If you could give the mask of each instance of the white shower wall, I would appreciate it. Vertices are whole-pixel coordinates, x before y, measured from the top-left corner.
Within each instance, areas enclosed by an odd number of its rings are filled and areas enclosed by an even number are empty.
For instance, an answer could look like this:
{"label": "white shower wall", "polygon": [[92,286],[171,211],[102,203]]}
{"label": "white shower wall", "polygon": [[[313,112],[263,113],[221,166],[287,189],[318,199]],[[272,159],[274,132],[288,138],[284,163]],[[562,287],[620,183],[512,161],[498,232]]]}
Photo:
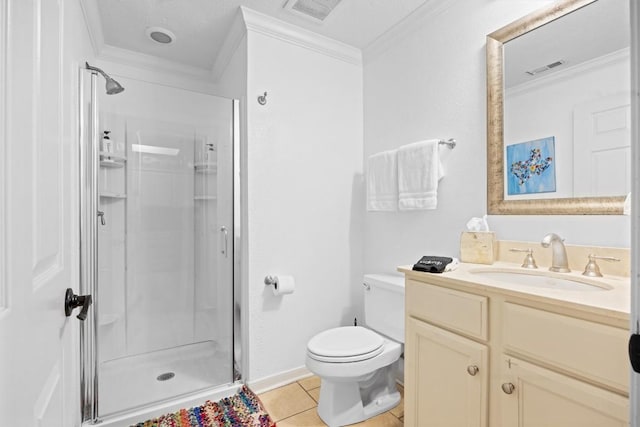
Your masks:
{"label": "white shower wall", "polygon": [[[218,268],[219,239],[218,220],[230,216],[231,207],[218,205],[218,187],[231,189],[229,165],[220,168],[226,177],[218,177],[213,151],[204,159],[205,144],[230,152],[231,101],[219,98],[113,75],[127,90],[114,97],[100,96],[101,130],[110,129],[116,155],[126,156],[126,168],[101,168],[101,191],[123,197],[101,197],[101,209],[105,211],[107,225],[100,228],[99,349],[101,361],[174,347],[201,341],[214,341],[230,352],[232,285],[230,271]],[[142,146],[165,148],[175,153],[152,153]],[[231,203],[228,198],[221,202]]]}

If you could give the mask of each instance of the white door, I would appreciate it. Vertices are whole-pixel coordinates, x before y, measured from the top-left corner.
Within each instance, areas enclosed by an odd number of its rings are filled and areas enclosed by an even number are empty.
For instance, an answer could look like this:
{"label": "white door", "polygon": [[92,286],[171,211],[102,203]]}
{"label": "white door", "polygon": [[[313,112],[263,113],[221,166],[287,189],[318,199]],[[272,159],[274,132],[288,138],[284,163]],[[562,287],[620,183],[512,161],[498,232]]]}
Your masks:
{"label": "white door", "polygon": [[[630,325],[631,333],[640,334],[640,292],[638,288],[640,284],[640,200],[640,78],[640,2],[631,0],[631,62],[632,66],[631,75],[631,86],[633,95],[631,101],[632,121],[632,156],[633,162],[632,179],[632,247],[631,306]],[[631,420],[630,425],[634,427],[640,427],[640,374],[632,371],[631,376],[630,394],[631,410]]]}
{"label": "white door", "polygon": [[76,129],[74,111],[77,102],[73,94],[77,89],[77,76],[73,86],[71,65],[64,63],[63,38],[63,0],[0,0],[0,321],[0,425],[70,427],[79,425],[79,398],[76,381],[77,344],[74,345],[78,320],[74,317],[65,317],[63,306],[65,289],[77,284],[75,238],[76,210],[73,206],[72,190],[77,187],[75,154]]}
{"label": "white door", "polygon": [[630,125],[630,96],[628,92],[616,95],[608,96],[576,106],[573,111],[574,127],[574,197],[626,195],[630,191],[629,187],[631,182]]}

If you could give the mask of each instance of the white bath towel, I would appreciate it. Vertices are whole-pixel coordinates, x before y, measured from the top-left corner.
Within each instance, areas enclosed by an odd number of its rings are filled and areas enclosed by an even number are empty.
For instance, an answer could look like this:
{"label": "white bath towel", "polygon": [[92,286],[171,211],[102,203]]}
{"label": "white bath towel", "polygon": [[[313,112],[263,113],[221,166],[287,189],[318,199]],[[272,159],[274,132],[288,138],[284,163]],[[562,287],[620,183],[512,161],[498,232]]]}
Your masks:
{"label": "white bath towel", "polygon": [[439,140],[435,139],[412,143],[398,148],[398,184],[399,200],[398,205],[400,210],[416,210],[437,209],[437,197],[438,181],[444,176],[439,156]]}
{"label": "white bath towel", "polygon": [[368,158],[367,171],[367,211],[396,211],[398,206],[398,189],[397,150],[391,150],[372,155]]}

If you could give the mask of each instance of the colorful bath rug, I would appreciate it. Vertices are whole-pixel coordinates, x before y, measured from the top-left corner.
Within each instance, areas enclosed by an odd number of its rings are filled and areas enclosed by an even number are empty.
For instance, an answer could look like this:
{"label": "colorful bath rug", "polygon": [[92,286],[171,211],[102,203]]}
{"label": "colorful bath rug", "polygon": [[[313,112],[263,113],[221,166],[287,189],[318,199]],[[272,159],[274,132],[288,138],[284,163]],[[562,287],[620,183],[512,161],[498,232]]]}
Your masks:
{"label": "colorful bath rug", "polygon": [[231,397],[222,399],[218,402],[207,401],[204,405],[186,409],[182,409],[174,413],[164,415],[158,418],[136,424],[131,427],[275,427],[276,425],[271,419],[257,396],[248,388],[248,387],[244,386],[239,392]]}

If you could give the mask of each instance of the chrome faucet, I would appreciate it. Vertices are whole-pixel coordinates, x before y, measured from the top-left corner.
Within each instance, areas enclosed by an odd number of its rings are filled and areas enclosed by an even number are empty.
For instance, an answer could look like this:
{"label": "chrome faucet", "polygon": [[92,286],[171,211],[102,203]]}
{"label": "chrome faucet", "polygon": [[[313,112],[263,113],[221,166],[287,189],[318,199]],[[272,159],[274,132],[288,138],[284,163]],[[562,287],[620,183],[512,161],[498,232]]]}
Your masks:
{"label": "chrome faucet", "polygon": [[548,233],[542,240],[541,245],[546,248],[551,246],[552,250],[552,265],[548,270],[555,272],[569,272],[571,271],[568,266],[568,262],[566,250],[563,242],[564,240],[554,233]]}

